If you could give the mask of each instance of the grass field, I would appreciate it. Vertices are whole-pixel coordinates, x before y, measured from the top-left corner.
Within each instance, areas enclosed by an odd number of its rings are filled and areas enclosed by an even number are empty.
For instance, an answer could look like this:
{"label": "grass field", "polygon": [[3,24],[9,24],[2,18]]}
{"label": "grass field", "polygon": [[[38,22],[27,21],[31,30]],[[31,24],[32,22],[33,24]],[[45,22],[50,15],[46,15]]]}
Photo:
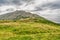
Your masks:
{"label": "grass field", "polygon": [[23,19],[20,20],[11,21],[13,20],[8,21],[6,20],[0,20],[0,40],[60,40],[60,25],[58,24],[56,24],[47,20],[43,19],[38,19],[40,20],[36,19],[30,19],[29,18],[22,20]]}

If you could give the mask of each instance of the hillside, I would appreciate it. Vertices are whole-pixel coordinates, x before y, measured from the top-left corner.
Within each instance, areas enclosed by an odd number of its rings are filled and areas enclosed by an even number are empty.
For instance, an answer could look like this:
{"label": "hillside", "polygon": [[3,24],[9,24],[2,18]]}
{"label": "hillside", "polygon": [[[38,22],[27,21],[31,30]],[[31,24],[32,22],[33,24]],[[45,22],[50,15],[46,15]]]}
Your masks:
{"label": "hillside", "polygon": [[[10,14],[4,14],[4,15],[1,15],[0,19],[1,19],[1,17],[4,18],[4,20],[0,20],[0,40],[60,40],[60,24],[56,24],[56,23],[51,22],[52,21],[47,20],[35,14],[27,14],[23,11],[24,13],[20,14],[23,15],[23,17],[20,16],[18,16],[17,18],[15,18],[16,15],[19,15],[21,11],[18,11],[18,13],[14,12]],[[5,19],[5,18],[8,18],[8,20]],[[15,16],[12,16],[12,15],[15,15]],[[23,19],[20,19],[20,18],[23,18]],[[9,17],[8,15],[10,15]],[[29,17],[27,17],[29,15]],[[32,15],[34,15],[33,17]],[[12,19],[14,19],[13,21]],[[16,21],[15,19],[17,19]],[[20,19],[19,21],[18,19]],[[12,18],[12,19],[9,18]],[[4,18],[4,17],[6,17]],[[24,13],[25,13],[25,14]],[[15,14],[16,14],[16,15]],[[24,15],[23,15],[24,14]],[[19,18],[18,17],[19,17]],[[25,17],[25,18],[24,17]],[[18,19],[17,19],[18,18]]]}

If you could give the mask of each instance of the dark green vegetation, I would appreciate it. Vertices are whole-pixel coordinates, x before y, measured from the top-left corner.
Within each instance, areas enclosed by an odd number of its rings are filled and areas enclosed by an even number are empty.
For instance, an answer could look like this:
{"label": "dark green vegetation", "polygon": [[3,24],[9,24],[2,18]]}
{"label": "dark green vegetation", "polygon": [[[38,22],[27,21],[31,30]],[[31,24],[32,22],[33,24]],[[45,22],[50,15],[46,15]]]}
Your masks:
{"label": "dark green vegetation", "polygon": [[41,17],[37,17],[37,19],[34,15],[34,17],[30,17],[24,18],[22,16],[22,19],[16,20],[0,20],[0,40],[60,40],[60,25],[47,20]]}

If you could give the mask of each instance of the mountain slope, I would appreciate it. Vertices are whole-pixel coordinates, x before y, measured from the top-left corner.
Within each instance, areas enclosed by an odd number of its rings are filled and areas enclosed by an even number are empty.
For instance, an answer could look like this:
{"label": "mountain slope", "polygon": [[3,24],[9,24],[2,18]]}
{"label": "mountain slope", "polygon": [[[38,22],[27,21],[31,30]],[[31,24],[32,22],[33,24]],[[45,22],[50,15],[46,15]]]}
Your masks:
{"label": "mountain slope", "polygon": [[31,14],[30,12],[20,11],[16,11],[14,12],[9,13],[2,15],[0,15],[0,20],[15,20],[23,18],[28,18],[35,17],[39,17],[39,16],[35,14]]}
{"label": "mountain slope", "polygon": [[[0,18],[1,20],[0,20],[0,40],[60,40],[60,25],[54,23],[45,19],[35,14],[32,14],[28,12],[25,12],[25,11],[16,11],[11,13],[5,14],[0,16]],[[19,20],[19,19],[22,19],[22,20]],[[1,18],[1,17],[3,17]],[[2,18],[4,18],[2,19]],[[4,20],[3,20],[4,19]]]}
{"label": "mountain slope", "polygon": [[[60,25],[55,24],[46,20],[42,18],[38,19],[29,19],[31,18],[27,19],[29,18],[22,20],[10,21],[4,20],[0,20],[0,40],[60,40]],[[2,21],[2,22],[1,23],[1,21]]]}

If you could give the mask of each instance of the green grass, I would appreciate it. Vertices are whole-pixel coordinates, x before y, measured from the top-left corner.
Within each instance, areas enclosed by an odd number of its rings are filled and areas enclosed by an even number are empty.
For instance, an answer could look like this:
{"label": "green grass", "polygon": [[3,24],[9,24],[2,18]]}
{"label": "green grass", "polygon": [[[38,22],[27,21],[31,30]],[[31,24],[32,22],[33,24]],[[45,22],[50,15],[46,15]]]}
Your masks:
{"label": "green grass", "polygon": [[0,40],[60,40],[60,24],[57,24],[50,21],[46,20],[43,18],[42,18],[37,19],[39,18],[35,19],[26,18],[28,19],[15,20],[0,20]]}

